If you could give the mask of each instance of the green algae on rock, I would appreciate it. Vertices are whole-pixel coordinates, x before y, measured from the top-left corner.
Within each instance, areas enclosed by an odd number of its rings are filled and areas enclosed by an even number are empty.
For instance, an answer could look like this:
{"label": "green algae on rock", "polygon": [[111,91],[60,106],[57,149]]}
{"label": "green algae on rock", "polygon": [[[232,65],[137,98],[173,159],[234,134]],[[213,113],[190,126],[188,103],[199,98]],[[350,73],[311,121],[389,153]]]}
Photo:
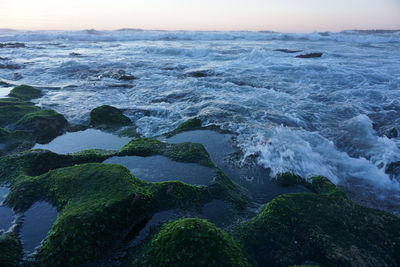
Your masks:
{"label": "green algae on rock", "polygon": [[208,153],[202,144],[192,143],[169,144],[154,139],[146,138],[138,138],[131,141],[121,149],[118,156],[143,156],[162,155],[170,158],[176,161],[192,163],[197,163],[204,166],[211,167],[215,167],[215,165],[212,161]]}
{"label": "green algae on rock", "polygon": [[44,109],[36,106],[30,102],[24,101],[24,99],[31,99],[28,97],[23,97],[21,96],[27,89],[29,93],[30,87],[23,86],[14,88],[23,88],[15,91],[14,95],[18,95],[16,92],[19,93],[19,98],[13,97],[0,99],[0,129],[0,142],[5,145],[0,148],[0,153],[7,153],[27,149],[33,146],[35,142],[44,143],[63,133],[69,125],[64,116],[52,110]]}
{"label": "green algae on rock", "polygon": [[132,125],[132,121],[124,115],[122,111],[117,108],[108,105],[104,105],[93,109],[90,113],[90,123],[93,127],[97,128],[110,129],[120,128],[120,127]]}
{"label": "green algae on rock", "polygon": [[21,211],[27,210],[32,204],[38,201],[47,201],[55,206],[61,213],[38,253],[37,259],[41,266],[50,266],[84,264],[101,257],[115,240],[123,240],[125,231],[133,225],[137,225],[151,214],[164,209],[179,208],[189,209],[200,206],[213,198],[208,187],[194,186],[174,181],[158,183],[148,183],[138,179],[126,168],[118,165],[109,164],[89,163],[60,169],[56,169],[39,176],[32,177],[26,176],[15,181],[6,202],[16,210]]}
{"label": "green algae on rock", "polygon": [[162,226],[159,232],[152,237],[144,246],[143,251],[136,256],[132,261],[132,266],[251,266],[248,261],[247,258],[240,245],[233,237],[206,220],[195,218],[188,218],[168,223]]}
{"label": "green algae on rock", "polygon": [[50,141],[64,132],[68,125],[68,121],[64,117],[64,116],[52,110],[47,110],[43,109],[38,111],[32,112],[25,115],[20,119],[16,123],[14,127],[17,130],[22,130],[30,132],[35,136],[38,143],[45,143]]}
{"label": "green algae on rock", "polygon": [[41,90],[40,90],[28,85],[21,85],[12,89],[10,93],[9,92],[9,96],[18,98],[22,100],[30,100],[36,98],[38,98],[42,96],[42,94]]}
{"label": "green algae on rock", "polygon": [[228,132],[220,129],[220,127],[216,125],[212,125],[202,126],[203,122],[198,118],[191,118],[193,119],[189,119],[181,124],[174,130],[165,134],[164,136],[167,137],[171,137],[180,133],[189,131],[198,130],[213,130],[219,132]]}
{"label": "green algae on rock", "polygon": [[358,205],[347,198],[344,193],[324,177],[319,176],[310,179],[309,188],[316,193],[301,193],[281,195],[268,203],[257,217],[237,228],[236,235],[243,243],[248,252],[260,266],[284,266],[302,264],[307,261],[317,262],[325,266],[399,266],[400,259],[400,218],[385,212],[372,209]]}
{"label": "green algae on rock", "polygon": [[0,233],[0,266],[9,267],[17,267],[21,266],[23,252],[22,254],[22,247],[21,243],[16,234],[12,233],[13,232],[10,232],[6,233]]}

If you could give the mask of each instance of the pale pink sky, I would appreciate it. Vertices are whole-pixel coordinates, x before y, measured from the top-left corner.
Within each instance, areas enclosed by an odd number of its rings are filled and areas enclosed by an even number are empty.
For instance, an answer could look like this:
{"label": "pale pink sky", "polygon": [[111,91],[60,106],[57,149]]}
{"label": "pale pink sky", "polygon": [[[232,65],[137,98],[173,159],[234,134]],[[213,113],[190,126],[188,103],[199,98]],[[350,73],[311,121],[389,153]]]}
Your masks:
{"label": "pale pink sky", "polygon": [[74,30],[91,28],[108,30],[128,27],[133,28],[173,30],[270,30],[290,32],[331,31],[338,31],[346,29],[400,29],[400,0],[267,0],[141,0],[96,0],[0,0],[0,28],[6,28],[36,30]]}

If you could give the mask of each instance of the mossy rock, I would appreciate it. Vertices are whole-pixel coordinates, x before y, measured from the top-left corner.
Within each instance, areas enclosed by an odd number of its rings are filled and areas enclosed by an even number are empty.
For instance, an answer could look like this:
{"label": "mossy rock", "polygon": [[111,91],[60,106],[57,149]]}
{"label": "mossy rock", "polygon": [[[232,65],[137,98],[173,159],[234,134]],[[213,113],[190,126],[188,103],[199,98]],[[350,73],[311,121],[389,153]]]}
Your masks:
{"label": "mossy rock", "polygon": [[191,163],[198,163],[198,164],[210,167],[215,167],[215,166],[205,148],[201,144],[193,143],[188,143],[170,144],[159,141],[154,139],[146,138],[138,138],[131,141],[120,150],[119,155],[122,156],[143,156],[143,157],[155,155],[163,155],[170,158],[175,161]]}
{"label": "mossy rock", "polygon": [[21,266],[23,252],[22,254],[22,247],[21,243],[16,234],[9,232],[10,233],[6,233],[0,234],[0,266],[9,267],[17,267]]}
{"label": "mossy rock", "polygon": [[90,123],[93,127],[107,129],[120,128],[120,127],[132,125],[132,121],[127,117],[125,115],[124,116],[122,111],[117,108],[107,105],[103,105],[92,110],[90,114]]}
{"label": "mossy rock", "polygon": [[115,152],[102,150],[87,150],[72,154],[62,155],[46,150],[35,149],[9,155],[0,157],[0,184],[8,183],[8,184],[17,182],[20,177],[24,178],[26,176],[36,176],[41,175],[51,170],[72,166],[77,164],[92,163],[99,163],[114,155]]}
{"label": "mossy rock", "polygon": [[132,261],[132,266],[250,266],[245,254],[240,245],[235,239],[211,223],[205,220],[196,218],[187,218],[165,224],[161,229],[145,246],[144,251]]}
{"label": "mossy rock", "polygon": [[42,96],[42,94],[41,90],[40,90],[28,85],[21,85],[12,89],[10,93],[9,92],[9,96],[17,98],[23,100],[30,100],[36,98],[38,98]]}
{"label": "mossy rock", "polygon": [[34,137],[28,132],[24,131],[8,131],[2,128],[0,128],[0,142],[3,146],[0,145],[0,154],[18,150],[22,151],[23,150],[28,149],[34,145],[35,143]]}
{"label": "mossy rock", "polygon": [[278,183],[282,186],[293,186],[300,185],[305,183],[305,180],[300,176],[290,172],[284,172],[286,173],[281,173],[276,176],[276,179]]}
{"label": "mossy rock", "polygon": [[14,128],[18,130],[22,130],[31,132],[35,136],[38,143],[45,143],[50,141],[64,132],[69,124],[67,120],[64,117],[64,116],[52,110],[47,110],[44,109],[26,114],[20,119],[15,124]]}
{"label": "mossy rock", "polygon": [[38,266],[64,266],[87,265],[103,257],[113,245],[118,244],[118,240],[124,240],[125,236],[129,229],[138,225],[153,214],[162,210],[175,209],[188,209],[200,207],[214,198],[208,187],[188,185],[177,181],[171,181],[159,183],[148,183],[136,178],[125,167],[112,164],[89,163],[53,170],[39,176],[28,176],[20,174],[18,179],[12,179],[12,190],[5,203],[20,213],[28,209],[34,203],[38,201],[47,201],[56,207],[60,215],[54,224],[37,255]]}
{"label": "mossy rock", "polygon": [[203,122],[198,118],[191,118],[193,119],[189,119],[181,124],[174,130],[165,134],[164,136],[167,137],[171,137],[177,134],[184,132],[198,130],[211,130],[223,133],[229,133],[228,131],[222,130],[219,126],[215,125],[212,125],[202,126]]}
{"label": "mossy rock", "polygon": [[324,177],[316,177],[311,179],[310,186],[317,193],[301,193],[281,195],[268,203],[257,217],[237,228],[236,235],[243,243],[248,252],[256,261],[259,266],[287,266],[304,263],[308,261],[317,262],[325,266],[400,266],[400,218],[385,212],[360,206],[345,197],[343,192],[337,188]]}
{"label": "mossy rock", "polygon": [[68,121],[64,117],[64,116],[52,110],[43,109],[34,105],[33,103],[22,100],[23,98],[10,97],[12,98],[0,98],[0,129],[0,142],[6,146],[0,146],[0,154],[9,153],[28,149],[33,146],[36,142],[41,143],[45,143],[50,141],[57,136],[63,133],[69,125]]}
{"label": "mossy rock", "polygon": [[[3,128],[7,126],[15,123],[23,117],[28,114],[34,112],[36,112],[42,110],[38,107],[28,103],[29,102],[15,101],[0,101],[0,127],[4,127]],[[0,99],[0,100],[4,100],[5,99]]]}

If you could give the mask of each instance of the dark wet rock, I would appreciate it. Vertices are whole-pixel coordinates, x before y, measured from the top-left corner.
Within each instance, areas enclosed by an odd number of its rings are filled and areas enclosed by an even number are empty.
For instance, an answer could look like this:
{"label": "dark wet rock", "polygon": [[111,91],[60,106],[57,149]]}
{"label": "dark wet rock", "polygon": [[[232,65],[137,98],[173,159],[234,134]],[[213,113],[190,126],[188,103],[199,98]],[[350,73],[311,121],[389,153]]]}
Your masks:
{"label": "dark wet rock", "polygon": [[393,178],[399,178],[400,176],[400,161],[396,161],[398,162],[392,162],[387,165],[386,168],[385,172],[391,176]]}
{"label": "dark wet rock", "polygon": [[[324,177],[313,177],[307,183],[314,193],[302,193],[281,195],[268,203],[257,217],[237,228],[236,235],[242,242],[250,256],[254,258],[258,266],[288,266],[298,264],[302,264],[307,261],[317,262],[325,266],[399,266],[400,258],[398,252],[400,248],[400,219],[389,213],[360,206],[347,198],[344,193]],[[297,177],[291,177],[288,182],[297,181]]]}
{"label": "dark wet rock", "polygon": [[206,220],[195,218],[188,218],[168,223],[161,227],[160,231],[145,245],[143,250],[134,257],[131,261],[131,266],[251,266],[239,243],[235,239],[225,232]]}
{"label": "dark wet rock", "polygon": [[16,42],[14,43],[0,43],[0,48],[22,48],[26,47],[24,43],[20,43]]}
{"label": "dark wet rock", "polygon": [[111,88],[125,88],[130,89],[128,88],[133,88],[134,86],[130,84],[110,84],[112,85],[107,85]]}
{"label": "dark wet rock", "polygon": [[283,49],[275,49],[274,51],[286,53],[295,53],[302,52],[302,50],[297,50]]}
{"label": "dark wet rock", "polygon": [[41,90],[40,90],[28,85],[21,85],[12,89],[9,95],[9,96],[18,98],[22,100],[29,100],[43,96],[42,95],[42,94]]}
{"label": "dark wet rock", "polygon": [[324,54],[322,53],[318,52],[316,53],[312,53],[297,55],[296,58],[318,58],[322,56]]}
{"label": "dark wet rock", "polygon": [[0,86],[4,87],[8,87],[12,86],[12,85],[6,82],[2,81],[0,81]]}
{"label": "dark wet rock", "polygon": [[392,128],[388,130],[385,134],[389,139],[397,138],[399,136],[397,128]]}
{"label": "dark wet rock", "polygon": [[14,81],[17,81],[23,78],[23,76],[19,73],[13,73],[12,78],[10,78]]}
{"label": "dark wet rock", "polygon": [[82,56],[82,54],[74,52],[72,52],[68,54],[71,56],[76,57]]}
{"label": "dark wet rock", "polygon": [[125,71],[120,69],[118,70],[113,70],[105,72],[98,77],[101,78],[110,78],[123,81],[129,81],[137,79],[138,78],[134,76],[125,72]]}
{"label": "dark wet rock", "polygon": [[192,77],[197,78],[207,77],[213,75],[213,72],[210,70],[200,70],[196,71],[188,72],[187,75],[188,76]]}
{"label": "dark wet rock", "polygon": [[8,233],[0,233],[0,266],[9,267],[20,267],[21,265],[22,257],[23,255],[21,242],[16,234],[10,232]]}
{"label": "dark wet rock", "polygon": [[4,69],[15,70],[23,68],[21,67],[23,66],[11,63],[3,64],[0,63],[0,69]]}
{"label": "dark wet rock", "polygon": [[103,105],[92,110],[90,114],[90,123],[93,127],[100,128],[119,128],[123,126],[127,126],[132,125],[132,121],[127,117],[125,115],[124,116],[122,111],[117,108],[111,106],[105,105]]}

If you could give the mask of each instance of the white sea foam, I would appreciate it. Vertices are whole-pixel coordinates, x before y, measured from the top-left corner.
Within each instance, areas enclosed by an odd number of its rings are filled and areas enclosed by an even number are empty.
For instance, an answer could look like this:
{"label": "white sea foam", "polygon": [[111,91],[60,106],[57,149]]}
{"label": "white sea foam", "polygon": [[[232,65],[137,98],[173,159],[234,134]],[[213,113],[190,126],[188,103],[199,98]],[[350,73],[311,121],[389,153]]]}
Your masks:
{"label": "white sea foam", "polygon": [[400,36],[399,32],[382,33],[362,33],[354,31],[322,33],[318,32],[308,33],[282,33],[266,31],[256,32],[247,31],[229,32],[202,31],[198,32],[188,31],[135,31],[129,30],[107,31],[86,30],[82,31],[20,31],[0,30],[0,41],[17,41],[21,42],[38,41],[141,41],[146,40],[150,41],[193,40],[211,41],[224,40],[238,40],[261,41],[277,40],[292,41],[304,40],[309,41],[330,41],[360,43],[375,43],[400,42]]}

